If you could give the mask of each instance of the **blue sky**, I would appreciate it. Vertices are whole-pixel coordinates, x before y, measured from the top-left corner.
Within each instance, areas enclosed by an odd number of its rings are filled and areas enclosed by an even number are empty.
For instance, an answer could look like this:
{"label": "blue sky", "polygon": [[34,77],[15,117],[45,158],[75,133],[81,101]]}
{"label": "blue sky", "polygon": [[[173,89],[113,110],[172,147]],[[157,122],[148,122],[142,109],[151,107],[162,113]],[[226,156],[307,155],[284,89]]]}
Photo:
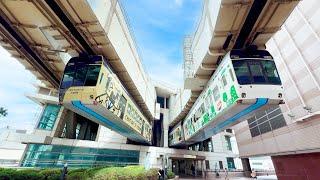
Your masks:
{"label": "blue sky", "polygon": [[[144,66],[151,78],[157,80],[169,83],[177,87],[183,86],[183,75],[182,62],[183,64],[182,49],[183,37],[194,32],[196,28],[196,24],[200,15],[202,4],[202,0],[120,0],[126,11],[142,57]],[[12,128],[23,129],[33,129],[37,120],[37,115],[40,113],[41,107],[24,96],[28,93],[34,93],[36,89],[34,85],[38,82],[34,76],[28,71],[16,60],[10,56],[10,54],[0,47],[0,75],[1,79],[0,94],[0,105],[8,109],[8,116],[0,119],[0,128],[4,127],[8,125]]]}
{"label": "blue sky", "polygon": [[201,14],[202,0],[122,0],[121,1],[126,11],[138,45],[142,56],[144,66],[152,79],[164,81],[169,83],[177,87],[181,87],[183,84],[183,72],[182,65],[183,61],[182,52],[183,54],[182,48],[183,38],[185,35],[192,34],[196,29],[197,22]]}
{"label": "blue sky", "polygon": [[37,119],[35,116],[39,113],[40,106],[25,97],[25,94],[35,92],[35,86],[33,85],[37,83],[36,79],[29,71],[25,70],[24,66],[15,59],[11,57],[9,53],[0,46],[0,75],[1,79],[0,94],[0,106],[5,107],[8,111],[8,117],[0,117],[0,128],[4,127],[9,126],[14,129],[33,129],[34,126]]}

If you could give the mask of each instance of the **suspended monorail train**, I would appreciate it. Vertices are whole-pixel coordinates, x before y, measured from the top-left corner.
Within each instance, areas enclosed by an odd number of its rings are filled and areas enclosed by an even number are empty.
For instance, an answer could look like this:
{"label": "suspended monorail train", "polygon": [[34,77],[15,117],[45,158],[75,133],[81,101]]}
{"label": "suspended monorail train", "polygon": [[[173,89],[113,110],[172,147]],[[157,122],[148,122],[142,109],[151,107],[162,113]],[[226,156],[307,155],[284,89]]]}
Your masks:
{"label": "suspended monorail train", "polygon": [[65,68],[63,78],[60,85],[59,94],[59,101],[62,105],[76,113],[81,115],[97,123],[107,127],[134,141],[149,144],[151,143],[152,127],[150,122],[145,118],[120,82],[116,75],[112,72],[103,56],[96,55],[92,56],[86,56],[74,57],[70,59]]}
{"label": "suspended monorail train", "polygon": [[255,112],[264,110],[283,103],[283,87],[275,64],[273,58],[267,50],[232,50],[226,54],[205,88],[184,120],[184,121],[175,126],[169,134],[169,144],[172,146],[177,146],[191,144],[204,140],[253,115]]}

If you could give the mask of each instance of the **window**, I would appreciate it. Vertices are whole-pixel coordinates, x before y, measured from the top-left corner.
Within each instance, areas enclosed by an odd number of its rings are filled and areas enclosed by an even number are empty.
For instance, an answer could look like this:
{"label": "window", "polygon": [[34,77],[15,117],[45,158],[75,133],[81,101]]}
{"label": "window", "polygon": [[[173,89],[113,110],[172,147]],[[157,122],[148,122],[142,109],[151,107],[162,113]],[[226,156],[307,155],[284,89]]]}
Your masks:
{"label": "window", "polygon": [[220,169],[224,169],[223,166],[223,162],[221,161],[219,161],[219,167]]}
{"label": "window", "polygon": [[252,117],[247,120],[247,121],[249,125],[250,132],[252,137],[258,136],[260,135],[271,131],[285,126],[287,125],[285,120],[283,116],[279,106],[275,107],[277,108],[271,108],[265,111],[259,111]]}
{"label": "window", "polygon": [[262,71],[262,66],[261,68],[260,62],[253,61],[249,61],[248,64],[250,68],[252,79],[252,83],[257,84],[266,84],[267,81],[266,80]]}
{"label": "window", "polygon": [[229,72],[230,76],[232,80],[233,83],[234,79],[235,81],[233,73],[230,67]]}
{"label": "window", "polygon": [[82,63],[78,63],[76,67],[76,71],[75,76],[73,82],[73,84],[71,85],[76,86],[83,86],[85,82],[86,78],[87,70],[87,68],[86,64]]}
{"label": "window", "polygon": [[[63,78],[60,89],[65,89],[71,86],[95,86],[97,83],[100,70],[101,69],[102,59],[100,56],[95,56],[97,57],[92,57],[91,59],[80,57],[71,59],[66,66]],[[102,76],[101,79],[99,80],[102,80]]]}
{"label": "window", "polygon": [[88,68],[87,74],[84,86],[96,86],[100,70],[101,66],[99,65],[89,65]]}
{"label": "window", "polygon": [[21,163],[21,167],[37,167],[42,168],[57,167],[63,167],[65,163],[68,163],[68,167],[83,167],[104,166],[108,165],[115,166],[121,166],[139,164],[139,151],[131,150],[109,149],[88,148],[71,146],[57,145],[30,144],[26,148],[26,152]]}
{"label": "window", "polygon": [[233,62],[232,60],[234,68],[237,79],[239,84],[250,84],[251,82],[250,74],[249,69],[245,60],[234,60]]}
{"label": "window", "polygon": [[205,111],[208,111],[210,107],[210,106],[212,103],[211,104],[211,99],[209,95],[205,98]]}
{"label": "window", "polygon": [[99,83],[100,85],[104,76],[104,73],[102,73],[99,81]]}
{"label": "window", "polygon": [[227,157],[227,161],[228,169],[235,169],[235,165],[234,160],[232,157]]}
{"label": "window", "polygon": [[268,80],[270,84],[281,84],[281,81],[277,70],[274,62],[272,61],[263,61],[262,65]]}
{"label": "window", "polygon": [[225,141],[227,149],[227,150],[232,151],[231,141],[230,140],[230,136],[225,136]]}
{"label": "window", "polygon": [[210,167],[209,160],[205,160],[206,169],[210,169]]}
{"label": "window", "polygon": [[214,100],[217,101],[220,99],[219,89],[217,85],[213,90],[213,92]]}
{"label": "window", "polygon": [[119,103],[120,110],[121,112],[120,117],[122,120],[125,112],[125,110],[127,101],[125,97],[123,96],[121,96]]}
{"label": "window", "polygon": [[74,71],[75,68],[74,63],[68,63],[66,66],[62,82],[61,87],[63,89],[71,86],[72,85],[75,72]]}
{"label": "window", "polygon": [[222,78],[222,80],[224,87],[227,85],[227,81],[225,75],[223,75]]}
{"label": "window", "polygon": [[249,59],[245,60],[234,60],[232,61],[237,78],[239,84],[271,84],[280,85],[281,81],[276,68],[274,61],[268,60],[256,60]]}
{"label": "window", "polygon": [[165,106],[164,107],[165,102],[165,98],[163,97],[157,96],[157,103],[161,104],[160,105],[160,108],[164,108]]}
{"label": "window", "polygon": [[56,120],[60,110],[60,106],[58,105],[48,104],[45,108],[40,119],[39,123],[37,128],[47,130],[52,130],[54,126]]}

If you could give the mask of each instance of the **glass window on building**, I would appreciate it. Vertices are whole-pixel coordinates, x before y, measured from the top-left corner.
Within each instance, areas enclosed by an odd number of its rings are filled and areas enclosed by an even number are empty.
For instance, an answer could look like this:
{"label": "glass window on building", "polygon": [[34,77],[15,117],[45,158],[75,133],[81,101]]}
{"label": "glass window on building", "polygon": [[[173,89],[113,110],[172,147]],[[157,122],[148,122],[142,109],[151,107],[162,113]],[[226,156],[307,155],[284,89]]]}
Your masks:
{"label": "glass window on building", "polygon": [[228,150],[232,151],[231,141],[230,140],[230,136],[225,136],[225,141],[227,149]]}
{"label": "glass window on building", "polygon": [[135,165],[139,164],[139,151],[130,150],[108,149],[104,149],[90,148],[69,146],[57,145],[30,144],[26,147],[26,152],[21,163],[21,167],[38,167],[42,168],[63,167],[66,162],[69,167],[76,167],[78,168],[102,166],[118,166]]}
{"label": "glass window on building", "polygon": [[37,127],[38,129],[51,130],[53,129],[54,125],[60,110],[61,106],[52,104],[48,104],[45,108],[43,112]]}
{"label": "glass window on building", "polygon": [[266,110],[266,111],[257,112],[255,115],[247,120],[249,127],[252,138],[260,135],[271,131],[285,126],[287,125],[285,120],[282,114],[281,110],[279,106],[278,106]]}
{"label": "glass window on building", "polygon": [[227,157],[227,165],[229,170],[232,169],[236,169],[235,166],[234,159],[230,157]]}
{"label": "glass window on building", "polygon": [[205,160],[205,165],[207,170],[210,169],[210,165],[209,160]]}
{"label": "glass window on building", "polygon": [[169,109],[169,98],[166,98],[166,108]]}
{"label": "glass window on building", "polygon": [[165,98],[158,96],[157,97],[157,103],[161,104],[160,105],[160,108],[165,108]]}

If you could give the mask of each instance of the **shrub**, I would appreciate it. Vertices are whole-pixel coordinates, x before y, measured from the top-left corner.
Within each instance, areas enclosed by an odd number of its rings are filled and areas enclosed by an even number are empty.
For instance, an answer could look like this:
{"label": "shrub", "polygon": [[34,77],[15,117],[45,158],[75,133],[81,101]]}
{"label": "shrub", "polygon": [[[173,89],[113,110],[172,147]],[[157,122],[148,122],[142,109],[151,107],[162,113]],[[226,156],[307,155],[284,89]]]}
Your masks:
{"label": "shrub", "polygon": [[43,177],[44,180],[59,180],[61,175],[61,170],[59,169],[44,169],[40,171],[40,173]]}
{"label": "shrub", "polygon": [[175,175],[172,171],[168,171],[167,173],[167,177],[168,179],[172,179],[176,176]]}

